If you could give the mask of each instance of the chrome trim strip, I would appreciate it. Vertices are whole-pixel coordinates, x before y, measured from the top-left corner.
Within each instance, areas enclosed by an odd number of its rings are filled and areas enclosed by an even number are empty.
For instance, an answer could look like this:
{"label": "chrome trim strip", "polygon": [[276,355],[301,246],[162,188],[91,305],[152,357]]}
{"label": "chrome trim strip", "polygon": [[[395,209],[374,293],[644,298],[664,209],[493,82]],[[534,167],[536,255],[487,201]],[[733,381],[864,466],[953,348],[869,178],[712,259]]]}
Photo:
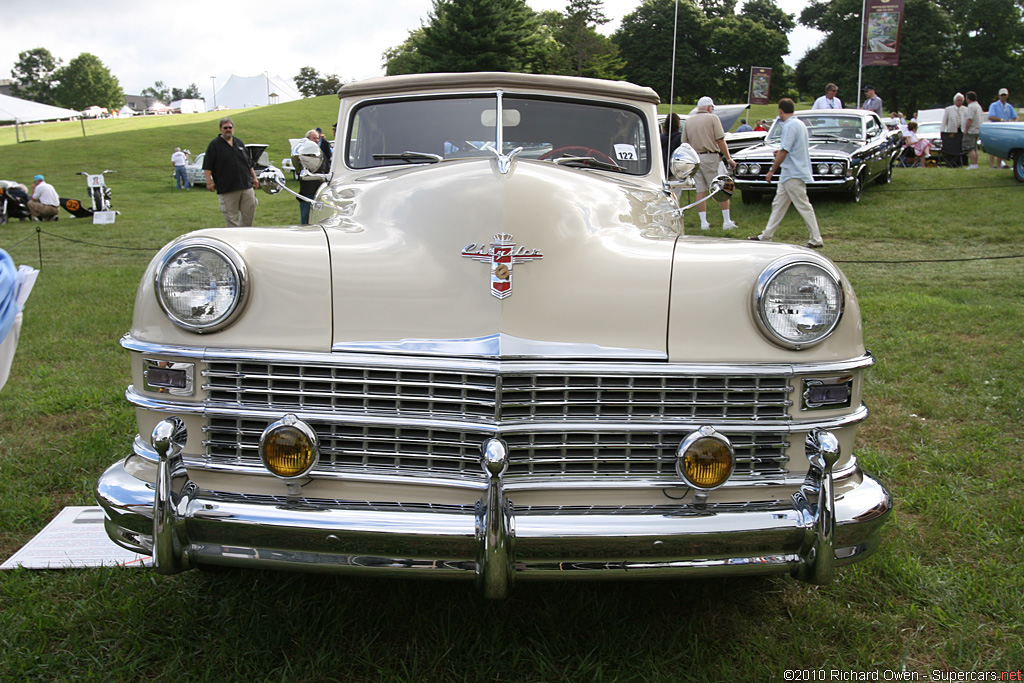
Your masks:
{"label": "chrome trim strip", "polygon": [[119,342],[124,349],[141,353],[167,355],[206,361],[252,361],[330,366],[349,364],[372,367],[421,368],[491,372],[520,372],[524,373],[569,372],[580,374],[691,374],[707,376],[728,375],[751,377],[766,375],[793,375],[813,373],[839,373],[872,366],[875,361],[869,351],[855,358],[817,363],[768,363],[754,364],[646,362],[610,363],[606,362],[578,363],[567,361],[540,362],[536,361],[474,359],[436,357],[412,357],[364,353],[323,353],[296,351],[275,351],[255,349],[228,349],[176,346],[146,342],[125,334]]}
{"label": "chrome trim strip", "polygon": [[[647,422],[639,421],[632,422],[562,421],[545,422],[535,418],[498,424],[460,419],[445,420],[404,416],[383,416],[341,412],[289,411],[300,419],[320,423],[332,424],[389,425],[469,431],[492,435],[525,431],[540,432],[576,431],[591,432],[614,432],[619,431],[638,432],[693,431],[709,422],[664,420]],[[710,422],[720,431],[727,434],[741,431],[753,433],[783,432],[788,433],[804,432],[814,428],[835,429],[865,420],[869,414],[864,404],[847,415],[822,419],[771,421],[718,420]],[[129,386],[125,395],[128,402],[135,407],[159,412],[201,415],[212,417],[236,417],[277,420],[287,411],[211,405],[179,403],[140,395],[133,386]]]}
{"label": "chrome trim strip", "polygon": [[539,358],[577,358],[584,359],[599,358],[604,359],[615,358],[639,360],[667,360],[667,355],[663,350],[604,347],[592,344],[552,342],[524,339],[501,333],[481,337],[464,339],[406,339],[395,341],[363,342],[340,342],[332,345],[332,351],[339,352],[391,353],[420,355],[518,359]]}

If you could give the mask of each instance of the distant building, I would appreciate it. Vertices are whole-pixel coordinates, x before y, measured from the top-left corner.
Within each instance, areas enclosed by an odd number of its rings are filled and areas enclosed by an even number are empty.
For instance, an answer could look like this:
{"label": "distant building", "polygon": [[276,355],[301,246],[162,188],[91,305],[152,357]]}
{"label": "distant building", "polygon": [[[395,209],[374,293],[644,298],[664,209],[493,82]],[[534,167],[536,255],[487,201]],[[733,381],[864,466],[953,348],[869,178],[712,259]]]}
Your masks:
{"label": "distant building", "polygon": [[10,96],[15,96],[12,91],[12,87],[14,83],[14,81],[10,79],[0,79],[0,94]]}

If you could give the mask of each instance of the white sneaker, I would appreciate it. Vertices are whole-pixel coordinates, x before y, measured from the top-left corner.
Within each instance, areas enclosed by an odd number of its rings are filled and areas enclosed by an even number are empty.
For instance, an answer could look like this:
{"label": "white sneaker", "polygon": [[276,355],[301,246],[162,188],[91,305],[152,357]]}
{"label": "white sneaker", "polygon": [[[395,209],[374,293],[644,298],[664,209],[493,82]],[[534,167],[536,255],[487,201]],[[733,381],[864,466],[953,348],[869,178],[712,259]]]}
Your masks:
{"label": "white sneaker", "polygon": [[702,231],[706,231],[710,229],[710,224],[703,224],[699,227]]}
{"label": "white sneaker", "polygon": [[733,221],[728,221],[723,224],[723,229],[726,230],[731,230],[736,228],[739,226]]}

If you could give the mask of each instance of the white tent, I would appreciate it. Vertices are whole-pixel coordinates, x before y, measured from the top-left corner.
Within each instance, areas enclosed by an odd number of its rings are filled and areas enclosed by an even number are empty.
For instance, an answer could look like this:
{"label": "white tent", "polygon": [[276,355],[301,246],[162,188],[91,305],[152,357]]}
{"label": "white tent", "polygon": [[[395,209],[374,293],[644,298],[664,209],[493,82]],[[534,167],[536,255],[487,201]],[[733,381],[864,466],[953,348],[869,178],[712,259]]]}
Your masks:
{"label": "white tent", "polygon": [[78,118],[79,112],[69,109],[38,103],[6,95],[0,94],[0,122],[8,123],[10,122],[25,123],[57,120],[61,119]]}
{"label": "white tent", "polygon": [[21,140],[17,129],[20,124],[75,118],[81,118],[78,111],[34,102],[6,95],[0,94],[0,123],[15,123],[16,139]]}
{"label": "white tent", "polygon": [[226,107],[230,109],[235,109],[287,102],[301,99],[301,95],[292,84],[278,76],[268,78],[264,73],[253,77],[243,77],[232,75],[225,84],[216,94],[215,100],[218,107]]}

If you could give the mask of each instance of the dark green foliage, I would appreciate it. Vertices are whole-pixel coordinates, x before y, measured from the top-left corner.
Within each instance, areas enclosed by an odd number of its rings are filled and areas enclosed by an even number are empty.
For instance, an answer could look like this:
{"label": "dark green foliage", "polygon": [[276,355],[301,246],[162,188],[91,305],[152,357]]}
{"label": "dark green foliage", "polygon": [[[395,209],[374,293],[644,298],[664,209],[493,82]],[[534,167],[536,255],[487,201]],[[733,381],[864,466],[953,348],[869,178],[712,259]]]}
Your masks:
{"label": "dark green foliage", "polygon": [[[863,68],[862,83],[874,85],[887,110],[898,110],[908,112],[951,104],[955,92],[977,91],[983,106],[995,99],[999,87],[1008,87],[1012,93],[1024,91],[1024,59],[1019,46],[1024,43],[1023,2],[1016,0],[906,0],[898,66],[873,66]],[[856,93],[861,22],[861,0],[814,0],[801,14],[799,22],[826,33],[822,43],[807,52],[797,67],[797,85],[802,93],[815,97],[823,94],[825,85],[831,81],[840,86],[840,98],[851,107],[859,104],[860,93]]]}
{"label": "dark green foliage", "polygon": [[538,40],[535,15],[523,0],[434,0],[433,10],[416,43],[417,67],[420,72],[519,71],[529,71],[530,56]]}
{"label": "dark green foliage", "polygon": [[67,66],[59,70],[57,77],[60,82],[54,91],[55,99],[60,106],[81,110],[91,106],[97,106],[109,109],[120,109],[125,103],[124,94],[118,81],[97,56],[87,53],[83,53],[70,61]]}
{"label": "dark green foliage", "polygon": [[51,105],[55,104],[53,91],[57,80],[56,75],[61,63],[60,59],[56,58],[45,48],[40,47],[19,53],[18,60],[12,69],[11,74],[14,81],[12,88],[12,95],[20,98]]}
{"label": "dark green foliage", "polygon": [[645,0],[636,10],[625,17],[613,38],[626,62],[625,75],[627,80],[654,88],[665,102],[673,95],[677,102],[693,102],[706,94],[718,101],[732,102],[746,100],[751,66],[772,67],[772,96],[789,89],[788,72],[782,59],[789,51],[787,32],[793,28],[793,19],[770,0],[753,0],[744,5],[739,15],[735,11],[735,1],[679,0],[676,35],[675,85],[671,84],[673,31],[676,21],[676,0]]}
{"label": "dark green foliage", "polygon": [[337,94],[342,84],[337,74],[326,74],[322,75],[313,67],[306,66],[300,68],[299,73],[294,78],[298,91],[305,97],[311,97]]}

